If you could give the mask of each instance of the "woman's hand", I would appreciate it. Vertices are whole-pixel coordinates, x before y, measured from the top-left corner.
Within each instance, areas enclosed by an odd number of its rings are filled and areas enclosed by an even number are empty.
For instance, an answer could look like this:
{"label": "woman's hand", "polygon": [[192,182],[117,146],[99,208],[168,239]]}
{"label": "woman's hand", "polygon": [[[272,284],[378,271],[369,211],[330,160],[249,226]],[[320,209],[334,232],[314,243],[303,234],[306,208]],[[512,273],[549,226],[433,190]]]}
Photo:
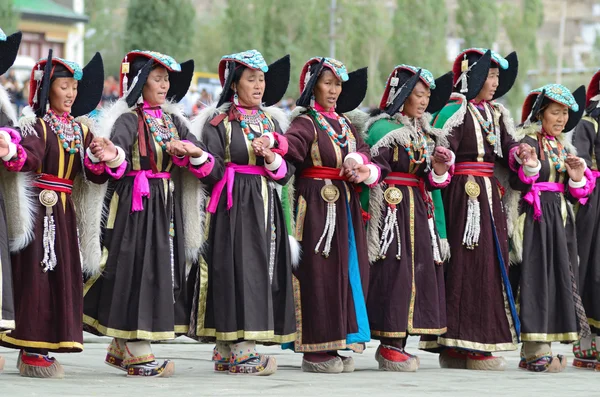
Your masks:
{"label": "woman's hand", "polygon": [[449,170],[450,166],[449,164],[453,158],[452,152],[449,149],[439,146],[435,148],[432,158],[432,167],[436,175],[441,176],[445,174]]}
{"label": "woman's hand", "polygon": [[525,143],[521,143],[518,148],[517,154],[521,161],[523,165],[532,168],[538,167],[538,159],[536,151],[530,145]]}
{"label": "woman's hand", "polygon": [[5,137],[2,133],[2,135],[0,135],[0,158],[8,155],[10,150],[9,147],[9,141],[8,143],[5,139]]}
{"label": "woman's hand", "polygon": [[586,167],[584,162],[578,157],[568,153],[565,163],[568,175],[573,182],[580,182],[583,178]]}
{"label": "woman's hand", "polygon": [[107,138],[96,137],[92,142],[89,147],[93,155],[97,158],[102,162],[108,162],[114,160],[118,156],[118,152],[116,148],[112,142]]}

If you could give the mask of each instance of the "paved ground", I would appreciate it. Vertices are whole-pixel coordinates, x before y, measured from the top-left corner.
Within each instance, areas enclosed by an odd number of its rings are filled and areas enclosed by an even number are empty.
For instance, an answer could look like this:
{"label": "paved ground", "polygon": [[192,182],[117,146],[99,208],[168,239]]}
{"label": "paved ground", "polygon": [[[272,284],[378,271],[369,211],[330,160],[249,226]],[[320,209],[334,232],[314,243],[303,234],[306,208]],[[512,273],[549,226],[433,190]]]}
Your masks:
{"label": "paved ground", "polygon": [[[371,343],[363,355],[354,355],[356,369],[355,373],[330,375],[302,373],[300,369],[301,356],[275,347],[264,348],[260,351],[275,355],[279,364],[279,371],[274,375],[267,377],[232,376],[225,374],[213,374],[210,359],[213,346],[198,344],[183,337],[175,342],[155,345],[154,349],[157,357],[174,359],[176,366],[176,376],[166,379],[132,379],[104,364],[105,349],[109,339],[86,335],[85,352],[78,354],[57,354],[58,358],[65,368],[66,378],[61,380],[45,380],[21,378],[16,369],[16,351],[0,348],[0,352],[7,360],[5,371],[0,376],[0,397],[25,396],[128,396],[135,397],[158,396],[239,396],[243,395],[282,396],[411,396],[528,396],[534,394],[550,396],[565,394],[572,396],[596,395],[600,385],[600,373],[569,368],[561,374],[535,374],[517,369],[518,352],[508,353],[509,369],[505,372],[481,372],[462,370],[443,370],[438,367],[437,355],[420,352],[421,367],[417,373],[396,373],[380,372],[373,357],[377,343]],[[572,360],[571,345],[555,345],[555,353],[565,354]],[[409,351],[415,351],[416,339],[409,339]]]}

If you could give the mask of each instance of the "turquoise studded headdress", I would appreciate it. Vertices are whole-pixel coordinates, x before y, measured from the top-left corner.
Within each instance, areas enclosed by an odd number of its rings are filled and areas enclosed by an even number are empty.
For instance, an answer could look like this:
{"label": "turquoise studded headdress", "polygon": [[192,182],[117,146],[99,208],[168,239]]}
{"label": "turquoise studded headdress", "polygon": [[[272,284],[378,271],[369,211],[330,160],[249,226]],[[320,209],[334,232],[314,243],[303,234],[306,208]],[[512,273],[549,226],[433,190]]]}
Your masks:
{"label": "turquoise studded headdress", "polygon": [[258,50],[253,49],[237,53],[223,56],[220,61],[218,71],[221,84],[223,88],[221,95],[217,103],[217,107],[232,99],[234,93],[231,87],[234,80],[236,70],[241,67],[262,71],[265,75],[265,88],[263,94],[262,101],[265,106],[271,106],[279,102],[284,96],[289,84],[290,74],[290,56],[286,55],[268,66],[263,56]]}
{"label": "turquoise studded headdress", "polygon": [[342,91],[337,100],[336,109],[337,113],[344,113],[353,110],[358,107],[366,95],[367,87],[367,68],[359,69],[353,72],[348,73],[346,66],[341,62],[332,58],[322,57],[313,57],[307,61],[301,71],[299,85],[301,94],[299,99],[296,101],[297,106],[306,107],[310,106],[313,91],[318,79],[325,67],[329,70],[342,82]]}
{"label": "turquoise studded headdress", "polygon": [[559,84],[549,84],[542,87],[532,90],[528,95],[524,102],[522,109],[522,114],[521,123],[538,121],[541,111],[546,107],[549,102],[556,102],[569,108],[569,119],[564,131],[570,131],[576,126],[583,114],[585,99],[585,87],[581,86],[572,93],[567,87]]}
{"label": "turquoise studded headdress", "polygon": [[190,86],[194,70],[194,60],[189,60],[180,64],[173,57],[156,51],[140,50],[134,50],[126,54],[121,64],[120,85],[120,97],[125,96],[129,107],[133,107],[138,101],[141,96],[143,88],[152,69],[157,65],[165,68],[169,75],[170,88],[167,94],[167,100],[177,103],[185,96]]}
{"label": "turquoise studded headdress", "polygon": [[[518,59],[517,54],[513,52],[507,56],[503,57],[495,51],[483,48],[469,48],[460,52],[453,65],[454,81],[455,90],[465,95],[468,100],[474,99],[482,89],[488,74],[490,67],[494,66],[499,69],[499,85],[493,99],[498,99],[507,93],[513,86],[518,73]],[[489,59],[485,56],[489,54]]]}
{"label": "turquoise studded headdress", "polygon": [[[30,84],[28,103],[38,117],[42,117],[45,113],[49,98],[49,94],[52,78],[71,77],[79,82],[76,97],[71,108],[71,115],[75,117],[87,114],[96,108],[100,101],[103,89],[104,81],[104,75],[103,62],[100,53],[96,53],[87,65],[83,68],[75,62],[52,56],[52,50],[49,50],[48,57],[38,61],[32,70],[29,84]],[[57,65],[61,65],[67,70],[61,72],[55,71]]]}
{"label": "turquoise studded headdress", "polygon": [[17,32],[9,36],[7,36],[0,28],[0,75],[4,74],[13,64],[17,56],[22,36],[21,32]]}

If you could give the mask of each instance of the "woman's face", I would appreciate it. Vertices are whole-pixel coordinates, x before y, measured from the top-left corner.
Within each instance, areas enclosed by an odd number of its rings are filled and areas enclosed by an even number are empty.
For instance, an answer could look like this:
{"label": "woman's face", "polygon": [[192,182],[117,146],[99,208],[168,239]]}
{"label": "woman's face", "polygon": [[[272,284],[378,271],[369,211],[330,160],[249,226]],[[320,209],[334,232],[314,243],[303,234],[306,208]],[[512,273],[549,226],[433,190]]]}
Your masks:
{"label": "woman's face", "polygon": [[265,88],[265,73],[259,70],[254,70],[249,68],[245,68],[238,82],[231,85],[235,92],[237,88],[238,101],[241,106],[246,107],[254,107],[262,105],[262,99]]}
{"label": "woman's face", "polygon": [[317,103],[327,111],[331,111],[336,105],[338,98],[342,91],[342,81],[330,70],[324,68],[318,79],[313,91],[316,103]]}
{"label": "woman's face", "polygon": [[55,79],[51,84],[49,96],[50,107],[58,114],[61,115],[64,113],[70,113],[73,104],[77,96],[78,81],[71,77],[61,77]]}
{"label": "woman's face", "polygon": [[476,102],[487,101],[491,101],[495,94],[499,84],[499,68],[489,68],[488,76],[485,82],[483,87],[476,98]]}
{"label": "woman's face", "polygon": [[157,67],[151,71],[143,88],[142,93],[144,100],[151,106],[158,106],[165,103],[170,86],[168,71],[163,67]]}
{"label": "woman's face", "polygon": [[541,114],[541,118],[542,126],[546,134],[553,136],[559,136],[563,131],[568,121],[569,117],[568,106],[554,102],[551,102],[543,111]]}
{"label": "woman's face", "polygon": [[431,93],[430,88],[420,80],[415,86],[411,94],[407,99],[404,104],[403,113],[411,118],[421,118],[424,114],[429,104]]}

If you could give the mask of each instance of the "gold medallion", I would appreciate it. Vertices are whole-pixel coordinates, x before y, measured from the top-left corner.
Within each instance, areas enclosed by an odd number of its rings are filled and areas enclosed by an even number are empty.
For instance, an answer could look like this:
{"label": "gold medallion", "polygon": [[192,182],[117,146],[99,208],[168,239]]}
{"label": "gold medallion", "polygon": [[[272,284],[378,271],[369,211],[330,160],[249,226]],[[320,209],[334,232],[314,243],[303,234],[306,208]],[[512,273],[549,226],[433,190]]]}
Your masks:
{"label": "gold medallion", "polygon": [[477,198],[480,194],[480,188],[478,184],[474,181],[470,180],[468,180],[465,185],[465,191],[468,196],[472,198]]}
{"label": "gold medallion", "polygon": [[54,191],[45,189],[40,192],[39,196],[39,200],[42,205],[48,208],[53,207],[58,201],[58,196],[56,192]]}
{"label": "gold medallion", "polygon": [[388,187],[384,193],[384,198],[388,204],[395,205],[399,204],[402,200],[403,199],[403,195],[400,189],[396,187]]}
{"label": "gold medallion", "polygon": [[334,185],[330,184],[327,184],[321,188],[321,196],[323,200],[329,203],[334,203],[339,199],[340,193],[339,189]]}

